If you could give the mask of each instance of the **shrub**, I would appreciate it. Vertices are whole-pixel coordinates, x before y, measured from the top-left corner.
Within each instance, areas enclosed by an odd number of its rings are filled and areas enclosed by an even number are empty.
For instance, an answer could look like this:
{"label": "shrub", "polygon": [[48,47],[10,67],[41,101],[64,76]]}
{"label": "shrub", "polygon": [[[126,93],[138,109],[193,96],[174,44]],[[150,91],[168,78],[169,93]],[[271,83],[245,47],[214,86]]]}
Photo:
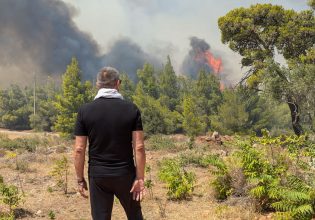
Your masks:
{"label": "shrub", "polygon": [[[297,146],[303,142],[301,138],[283,137],[272,138],[265,135],[260,141],[266,145],[274,144],[278,144],[280,139],[283,147],[287,146],[290,153],[287,156],[287,160],[283,160],[281,156],[269,158],[267,154],[261,153],[264,151],[259,151],[259,148],[255,148],[248,144],[244,143],[241,146],[240,157],[242,161],[243,169],[248,182],[251,184],[250,195],[256,199],[258,207],[263,210],[275,210],[277,219],[312,219],[315,215],[315,189],[312,172],[308,174],[307,170],[311,168],[306,165],[295,167],[300,169],[299,175],[294,174],[297,171],[291,171],[289,164],[296,163],[299,158],[295,156],[296,152],[293,149],[291,144],[295,143]],[[278,148],[281,146],[273,146]],[[293,154],[293,157],[289,156]]]}
{"label": "shrub", "polygon": [[212,167],[216,169],[211,169],[211,171],[216,177],[211,184],[213,185],[215,194],[215,198],[219,200],[223,200],[227,198],[228,196],[232,194],[233,189],[232,188],[232,180],[228,167],[221,158],[217,155],[208,155],[202,159],[202,164],[209,166],[209,165],[214,166]]}
{"label": "shrub", "polygon": [[0,135],[0,148],[2,148],[13,151],[14,150],[18,149],[22,149],[26,150],[30,152],[35,152],[35,151],[37,147],[40,143],[40,140],[37,138],[24,138],[10,139],[5,135]]}
{"label": "shrub", "polygon": [[67,194],[68,184],[69,163],[69,162],[67,158],[68,157],[63,156],[62,158],[56,161],[52,171],[51,170],[51,174],[55,179],[58,187],[59,187],[63,190],[65,194]]}
{"label": "shrub", "polygon": [[160,135],[161,134],[157,135],[153,135],[149,138],[147,147],[148,147],[149,150],[163,150],[167,149],[168,150],[172,150],[176,149],[176,146],[173,140],[169,137],[165,135]]}
{"label": "shrub", "polygon": [[6,205],[8,206],[10,211],[9,215],[10,219],[13,215],[13,209],[18,206],[20,201],[21,201],[22,197],[17,187],[13,185],[6,184],[3,182],[3,178],[1,176],[0,183],[0,201],[1,201]]}
{"label": "shrub", "polygon": [[160,169],[158,175],[161,181],[167,183],[168,193],[167,193],[169,198],[177,200],[178,199],[187,199],[191,197],[194,189],[195,178],[195,174],[191,172],[187,172],[180,164],[181,163],[177,160],[171,159],[165,159],[160,162]]}

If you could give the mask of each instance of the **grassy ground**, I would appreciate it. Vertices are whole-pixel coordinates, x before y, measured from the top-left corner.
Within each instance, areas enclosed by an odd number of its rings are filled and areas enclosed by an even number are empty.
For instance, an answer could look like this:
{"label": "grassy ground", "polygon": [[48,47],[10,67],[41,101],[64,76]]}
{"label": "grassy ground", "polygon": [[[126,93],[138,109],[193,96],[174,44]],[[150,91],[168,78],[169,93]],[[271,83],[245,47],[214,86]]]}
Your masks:
{"label": "grassy ground", "polygon": [[[0,173],[4,178],[5,182],[18,186],[20,190],[24,192],[23,202],[15,209],[19,219],[50,219],[54,215],[56,219],[72,220],[85,219],[91,219],[90,214],[89,200],[82,198],[76,191],[76,186],[72,155],[72,143],[68,141],[62,141],[58,136],[38,134],[39,139],[45,137],[46,141],[44,146],[38,146],[35,152],[29,152],[21,151],[17,152],[17,158],[9,158],[0,152]],[[176,136],[169,136],[164,139],[157,138],[146,141],[147,153],[147,163],[151,168],[151,173],[153,185],[153,194],[152,198],[148,192],[142,204],[143,212],[145,219],[209,219],[213,220],[218,219],[270,219],[270,216],[256,213],[250,200],[245,198],[231,198],[224,202],[217,202],[214,197],[212,188],[210,184],[213,177],[208,168],[204,168],[190,165],[185,169],[192,171],[196,174],[196,182],[192,198],[190,200],[178,201],[167,200],[167,190],[164,183],[159,180],[157,176],[158,168],[158,162],[167,157],[169,158],[176,157],[182,154],[189,155],[196,152],[210,152],[223,155],[229,152],[229,146],[220,146],[213,143],[207,143],[201,138],[197,139],[193,150],[188,149],[188,139],[184,136],[178,135]],[[56,161],[64,156],[68,158],[70,165],[68,183],[68,192],[66,195],[56,186],[56,182],[50,173]],[[117,199],[115,199],[113,211],[113,220],[126,219],[124,212]],[[27,135],[23,134],[6,132],[10,138],[15,138],[29,136],[34,137],[35,134]],[[0,207],[0,212],[7,212],[7,207],[2,204]],[[19,170],[17,170],[17,163],[19,163]]]}

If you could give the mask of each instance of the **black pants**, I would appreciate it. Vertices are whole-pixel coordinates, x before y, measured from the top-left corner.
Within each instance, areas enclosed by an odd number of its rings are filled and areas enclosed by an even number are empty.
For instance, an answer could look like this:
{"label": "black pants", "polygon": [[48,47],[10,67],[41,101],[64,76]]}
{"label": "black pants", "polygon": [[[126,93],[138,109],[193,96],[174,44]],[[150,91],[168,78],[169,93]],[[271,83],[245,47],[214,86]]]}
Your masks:
{"label": "black pants", "polygon": [[114,199],[114,195],[118,198],[126,213],[128,220],[143,220],[141,209],[140,202],[132,199],[132,194],[130,191],[135,177],[134,173],[129,175],[122,176],[116,177],[89,177],[89,184],[90,196],[91,208],[92,216],[93,220],[110,220],[111,218],[113,203]]}

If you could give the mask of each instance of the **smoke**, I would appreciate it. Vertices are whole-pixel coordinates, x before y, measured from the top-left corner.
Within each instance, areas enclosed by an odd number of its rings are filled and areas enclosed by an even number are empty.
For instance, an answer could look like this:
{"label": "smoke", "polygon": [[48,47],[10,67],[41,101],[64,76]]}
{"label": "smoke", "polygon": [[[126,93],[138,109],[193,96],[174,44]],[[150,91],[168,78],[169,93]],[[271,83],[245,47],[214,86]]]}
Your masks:
{"label": "smoke", "polygon": [[76,56],[81,63],[81,66],[84,72],[93,71],[101,65],[101,61],[99,57],[99,51],[96,42],[87,34],[82,32],[77,28],[72,19],[75,13],[74,9],[68,7],[65,3],[56,0],[44,1],[40,0],[22,1],[0,0],[0,28],[1,32],[0,39],[0,45],[1,49],[0,56],[0,64],[10,66],[14,65],[20,67],[23,72],[34,71],[34,69],[29,69],[35,67],[38,71],[48,73],[59,73],[64,71],[66,66],[70,61],[72,56]]}
{"label": "smoke", "polygon": [[80,30],[72,20],[77,11],[60,0],[38,0],[22,1],[0,0],[0,28],[1,32],[0,37],[0,74],[2,79],[10,78],[10,72],[12,69],[20,75],[30,74],[34,72],[55,75],[63,73],[67,65],[73,56],[77,58],[85,78],[92,78],[101,67],[105,65],[112,65],[129,74],[134,80],[136,70],[142,67],[145,62],[149,62],[158,63],[158,61],[142,51],[139,46],[127,39],[121,39],[115,42],[108,53],[104,55],[100,53],[99,46],[90,35]]}
{"label": "smoke", "polygon": [[124,38],[115,42],[115,44],[111,48],[109,52],[104,56],[105,65],[109,66],[113,66],[121,72],[128,73],[129,77],[135,81],[136,79],[136,71],[144,65],[144,62],[147,62],[156,66],[161,66],[160,62],[156,58],[149,54],[144,52],[141,47],[127,39],[128,38]]}
{"label": "smoke", "polygon": [[222,63],[221,58],[218,59],[214,58],[214,57],[210,51],[210,46],[205,40],[197,38],[198,37],[191,37],[190,40],[191,49],[190,50],[186,56],[183,62],[182,67],[182,72],[187,75],[191,76],[193,78],[197,78],[195,77],[199,74],[197,73],[202,69],[206,70],[208,72],[212,72],[216,74],[219,74],[222,69]]}

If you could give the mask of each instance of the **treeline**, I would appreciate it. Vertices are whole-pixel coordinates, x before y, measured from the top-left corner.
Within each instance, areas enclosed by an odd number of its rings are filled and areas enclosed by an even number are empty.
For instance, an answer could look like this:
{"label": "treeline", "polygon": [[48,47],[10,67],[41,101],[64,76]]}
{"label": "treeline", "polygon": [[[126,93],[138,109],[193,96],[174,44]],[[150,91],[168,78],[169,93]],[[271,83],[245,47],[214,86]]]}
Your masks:
{"label": "treeline", "polygon": [[[290,130],[290,115],[287,106],[274,101],[258,91],[239,86],[234,89],[226,89],[221,92],[219,79],[212,74],[202,70],[195,79],[175,74],[169,56],[162,70],[155,70],[151,64],[146,64],[137,73],[138,82],[134,82],[125,74],[121,75],[122,82],[121,91],[125,99],[133,102],[140,108],[146,134],[153,134],[160,133],[164,134],[185,133],[191,137],[215,130],[226,134],[255,132],[259,134],[261,129],[265,128],[276,131]],[[42,131],[56,131],[66,135],[72,135],[77,111],[80,105],[93,100],[96,90],[89,81],[82,83],[78,61],[74,58],[63,75],[61,86],[55,84],[52,80],[44,84],[37,85],[35,90],[31,87],[22,88],[14,85],[0,91],[0,127],[11,129],[32,129]],[[34,106],[34,93],[36,97]]]}
{"label": "treeline", "polygon": [[[145,130],[147,134],[161,133],[165,134],[178,133],[185,133],[192,137],[210,131],[217,130],[226,134],[254,132],[259,135],[262,128],[275,131],[293,129],[295,134],[300,135],[308,131],[314,132],[315,102],[315,46],[315,19],[313,10],[297,11],[285,9],[281,6],[266,4],[258,4],[247,8],[234,9],[218,20],[218,24],[222,35],[222,42],[229,45],[231,49],[242,56],[242,67],[248,67],[248,71],[244,76],[240,85],[233,89],[227,89],[220,91],[218,78],[202,69],[196,77],[192,78],[175,73],[169,57],[162,69],[155,70],[152,65],[146,64],[137,73],[137,78],[136,82],[131,81],[126,74],[122,74],[122,84],[121,91],[125,98],[137,104],[141,111]],[[48,131],[57,131],[67,135],[72,134],[77,110],[81,104],[93,100],[96,91],[91,82],[81,83],[81,74],[77,60],[73,59],[63,76],[62,85],[56,85],[52,82],[36,87],[35,93],[31,87],[22,89],[18,86],[14,85],[0,92],[0,127],[12,129],[32,129]],[[285,59],[286,65],[279,64],[276,60],[277,53]],[[314,0],[308,2],[314,10]],[[34,97],[36,101],[34,106]]]}

